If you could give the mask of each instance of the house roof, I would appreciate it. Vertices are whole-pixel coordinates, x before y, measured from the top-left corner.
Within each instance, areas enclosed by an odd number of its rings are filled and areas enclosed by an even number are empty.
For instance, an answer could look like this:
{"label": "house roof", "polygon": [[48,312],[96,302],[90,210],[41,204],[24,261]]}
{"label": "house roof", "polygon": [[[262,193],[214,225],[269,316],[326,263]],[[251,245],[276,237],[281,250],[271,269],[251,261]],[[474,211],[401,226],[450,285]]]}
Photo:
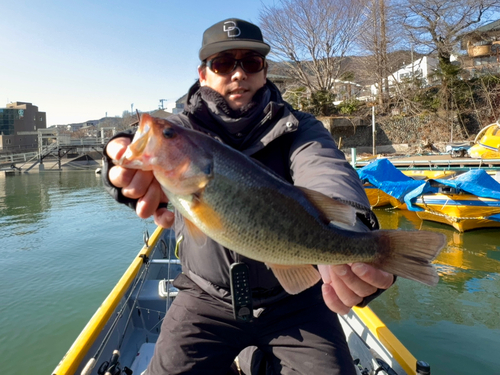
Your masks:
{"label": "house roof", "polygon": [[157,109],[159,110],[152,111],[151,114],[153,117],[157,117],[165,119],[166,118],[172,115],[172,113],[170,113],[162,109]]}
{"label": "house roof", "polygon": [[500,30],[500,20],[499,20],[492,22],[481,27],[475,30],[475,31],[480,32],[485,32],[489,31]]}
{"label": "house roof", "polygon": [[175,103],[178,104],[186,104],[187,100],[188,93],[187,93],[181,97],[178,99],[177,99]]}

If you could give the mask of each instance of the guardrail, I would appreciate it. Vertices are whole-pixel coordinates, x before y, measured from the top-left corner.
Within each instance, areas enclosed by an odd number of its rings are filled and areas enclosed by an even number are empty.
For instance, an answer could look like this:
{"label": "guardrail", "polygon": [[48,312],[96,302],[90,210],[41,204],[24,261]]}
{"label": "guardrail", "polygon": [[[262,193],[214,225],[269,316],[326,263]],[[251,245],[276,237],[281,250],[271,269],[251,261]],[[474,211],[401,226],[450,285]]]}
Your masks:
{"label": "guardrail", "polygon": [[39,152],[29,152],[31,153],[27,153],[11,155],[0,157],[0,164],[7,163],[13,163],[26,162],[32,158],[37,156]]}
{"label": "guardrail", "polygon": [[[70,140],[60,139],[59,141],[59,145],[55,142],[50,144],[43,147],[42,154],[45,155],[52,151],[57,150],[58,147],[75,147],[78,151],[83,152],[93,151],[92,147],[102,147],[108,142],[109,138],[107,137],[105,138],[91,138],[69,139]],[[38,152],[29,152],[27,153],[21,153],[9,155],[4,156],[0,157],[0,164],[17,163],[24,163],[28,162],[33,159],[38,158],[39,154]]]}
{"label": "guardrail", "polygon": [[90,138],[72,139],[68,140],[70,141],[60,139],[59,144],[62,146],[70,146],[85,145],[90,146],[92,145],[97,146],[101,146],[105,145],[109,138],[105,137],[107,138]]}

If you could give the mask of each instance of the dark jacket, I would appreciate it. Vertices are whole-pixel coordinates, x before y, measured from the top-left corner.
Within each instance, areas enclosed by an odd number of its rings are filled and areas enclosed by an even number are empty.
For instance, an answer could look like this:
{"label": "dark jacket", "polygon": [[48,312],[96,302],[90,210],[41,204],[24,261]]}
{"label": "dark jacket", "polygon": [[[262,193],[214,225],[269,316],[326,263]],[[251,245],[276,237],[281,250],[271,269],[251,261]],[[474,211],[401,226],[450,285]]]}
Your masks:
{"label": "dark jacket", "polygon": [[[333,139],[322,123],[309,114],[295,110],[283,100],[277,88],[269,81],[256,97],[263,98],[264,104],[257,113],[255,109],[242,114],[251,118],[249,126],[243,126],[242,131],[236,134],[227,131],[228,127],[220,126],[221,121],[232,121],[232,117],[227,115],[229,109],[214,112],[214,107],[207,105],[207,93],[196,84],[190,89],[185,110],[182,114],[171,116],[167,119],[174,123],[201,131],[214,137],[262,163],[290,183],[318,191],[352,205],[358,209],[358,218],[365,230],[378,228],[377,220],[372,212],[362,185],[356,172],[346,160],[343,153],[339,151]],[[210,239],[200,247],[189,235],[181,215],[177,212],[174,227],[177,238],[182,234],[184,238],[180,246],[180,257],[184,273],[211,295],[230,302],[230,291],[229,269],[231,264],[238,261],[246,263],[250,269],[250,283],[252,288],[255,307],[264,306],[287,295],[281,287],[271,270],[262,263],[246,258],[227,249]],[[113,188],[107,179],[106,167],[103,175],[108,189],[117,200],[135,206],[134,201],[121,196],[119,189]]]}

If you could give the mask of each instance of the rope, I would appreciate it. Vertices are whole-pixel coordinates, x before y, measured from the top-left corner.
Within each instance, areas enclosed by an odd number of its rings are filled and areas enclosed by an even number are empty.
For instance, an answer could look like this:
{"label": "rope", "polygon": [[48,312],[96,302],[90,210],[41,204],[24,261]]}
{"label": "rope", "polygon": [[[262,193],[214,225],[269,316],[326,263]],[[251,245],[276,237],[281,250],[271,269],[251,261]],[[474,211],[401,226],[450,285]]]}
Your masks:
{"label": "rope", "polygon": [[[464,220],[484,220],[487,218],[483,216],[475,217],[457,217],[448,215],[434,210],[433,208],[429,207],[425,201],[424,196],[422,196],[422,202],[424,206],[424,207],[428,212],[429,213],[434,214],[434,215],[443,217],[452,222],[458,222]],[[443,204],[445,205],[441,206],[444,208],[446,205],[449,199]]]}

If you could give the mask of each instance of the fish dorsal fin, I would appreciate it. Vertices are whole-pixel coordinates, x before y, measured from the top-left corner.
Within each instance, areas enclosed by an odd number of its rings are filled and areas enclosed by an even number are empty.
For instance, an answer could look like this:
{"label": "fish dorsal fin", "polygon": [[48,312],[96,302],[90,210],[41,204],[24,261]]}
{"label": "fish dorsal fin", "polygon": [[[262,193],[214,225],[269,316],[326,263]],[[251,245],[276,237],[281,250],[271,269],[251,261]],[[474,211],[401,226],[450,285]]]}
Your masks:
{"label": "fish dorsal fin", "polygon": [[304,187],[298,187],[305,195],[310,202],[330,221],[337,222],[349,225],[354,227],[356,220],[356,211],[354,207],[340,202],[321,193]]}
{"label": "fish dorsal fin", "polygon": [[316,284],[321,278],[321,277],[317,269],[310,265],[287,266],[265,263],[271,269],[285,291],[290,294],[297,294]]}

